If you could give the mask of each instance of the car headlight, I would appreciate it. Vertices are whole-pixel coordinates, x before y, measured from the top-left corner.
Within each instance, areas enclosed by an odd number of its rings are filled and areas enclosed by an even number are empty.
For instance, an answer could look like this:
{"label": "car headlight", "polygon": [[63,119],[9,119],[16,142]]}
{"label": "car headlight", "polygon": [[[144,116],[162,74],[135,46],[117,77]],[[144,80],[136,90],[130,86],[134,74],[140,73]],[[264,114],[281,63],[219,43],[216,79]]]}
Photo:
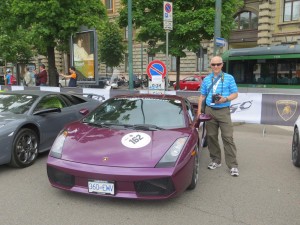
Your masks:
{"label": "car headlight", "polygon": [[187,137],[184,137],[177,139],[165,154],[156,166],[156,168],[160,168],[173,167],[175,164],[188,138]]}
{"label": "car headlight", "polygon": [[68,134],[68,132],[64,130],[63,131],[59,133],[59,134],[55,140],[54,143],[51,148],[50,152],[50,156],[57,158],[61,158],[62,154],[62,151],[65,140]]}

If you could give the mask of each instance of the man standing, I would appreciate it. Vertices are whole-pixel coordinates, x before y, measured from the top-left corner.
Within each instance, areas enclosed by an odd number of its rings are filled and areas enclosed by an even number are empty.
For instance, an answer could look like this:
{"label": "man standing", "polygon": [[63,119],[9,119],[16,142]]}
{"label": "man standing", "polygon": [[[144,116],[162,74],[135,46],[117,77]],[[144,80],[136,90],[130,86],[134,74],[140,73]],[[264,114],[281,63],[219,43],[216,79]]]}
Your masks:
{"label": "man standing", "polygon": [[223,62],[221,57],[216,56],[211,59],[210,64],[213,72],[204,78],[201,88],[201,93],[198,104],[198,116],[201,112],[201,105],[203,100],[205,100],[207,106],[204,113],[212,115],[212,119],[206,122],[207,138],[209,153],[210,151],[211,162],[207,168],[213,170],[221,166],[221,150],[218,139],[219,133],[219,127],[221,131],[221,135],[224,147],[225,161],[229,169],[232,176],[239,176],[238,165],[236,157],[237,152],[235,144],[233,140],[233,127],[230,112],[230,102],[238,97],[238,89],[233,76],[229,74],[222,72]]}
{"label": "man standing", "polygon": [[47,79],[48,77],[47,72],[45,68],[45,66],[46,65],[42,64],[40,66],[40,71],[39,73],[35,70],[36,84],[38,86],[46,86],[47,84]]}

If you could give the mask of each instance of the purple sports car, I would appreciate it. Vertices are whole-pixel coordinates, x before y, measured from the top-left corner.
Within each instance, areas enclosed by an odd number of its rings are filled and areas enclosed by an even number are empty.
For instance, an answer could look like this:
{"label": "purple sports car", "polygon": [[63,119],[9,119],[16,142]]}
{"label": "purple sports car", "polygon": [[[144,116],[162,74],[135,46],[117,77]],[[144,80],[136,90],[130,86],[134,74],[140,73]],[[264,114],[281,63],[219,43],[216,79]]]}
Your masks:
{"label": "purple sports car", "polygon": [[187,189],[194,189],[198,179],[199,157],[199,146],[201,146],[201,127],[199,123],[210,119],[210,116],[202,115],[197,119],[192,105],[188,100],[182,97],[173,95],[158,95],[138,94],[136,95],[121,95],[110,98],[81,120],[70,124],[63,129],[57,137],[48,156],[47,171],[49,180],[54,187],[70,191],[100,196],[140,199],[164,199],[176,196]]}

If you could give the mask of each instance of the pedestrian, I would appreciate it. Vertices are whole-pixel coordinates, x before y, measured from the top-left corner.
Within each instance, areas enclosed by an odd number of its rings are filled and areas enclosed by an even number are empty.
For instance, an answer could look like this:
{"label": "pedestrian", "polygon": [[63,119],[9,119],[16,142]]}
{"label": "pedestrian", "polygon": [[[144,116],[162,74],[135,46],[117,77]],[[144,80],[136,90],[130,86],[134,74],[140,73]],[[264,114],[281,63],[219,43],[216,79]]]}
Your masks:
{"label": "pedestrian", "polygon": [[77,77],[76,70],[74,66],[71,66],[69,69],[69,71],[70,75],[59,74],[62,76],[70,80],[69,81],[68,87],[76,87],[77,85]]}
{"label": "pedestrian", "polygon": [[36,70],[34,71],[36,80],[36,86],[47,86],[47,82],[48,76],[47,72],[45,68],[45,66],[46,65],[42,64],[40,66],[40,70],[39,74]]}
{"label": "pedestrian", "polygon": [[56,86],[59,87],[60,86],[59,83],[59,73],[57,67],[55,67],[54,70],[55,78]]}
{"label": "pedestrian", "polygon": [[230,111],[230,102],[238,97],[238,89],[235,80],[233,76],[222,71],[223,63],[222,57],[214,56],[211,60],[210,65],[213,72],[204,78],[201,88],[201,93],[198,104],[198,115],[201,114],[202,101],[206,101],[205,114],[211,115],[212,119],[206,122],[207,140],[211,161],[207,168],[213,170],[221,166],[221,150],[218,139],[219,133],[219,128],[221,131],[221,136],[224,148],[225,161],[227,166],[230,170],[231,176],[239,176],[238,164],[236,156],[237,152],[236,146],[233,139],[233,128]]}
{"label": "pedestrian", "polygon": [[12,74],[11,76],[11,70],[9,69],[6,70],[6,75],[4,77],[5,85],[11,85],[11,78]]}
{"label": "pedestrian", "polygon": [[33,81],[31,71],[30,73],[30,69],[28,66],[26,69],[26,72],[24,76],[24,86],[33,86],[35,85]]}

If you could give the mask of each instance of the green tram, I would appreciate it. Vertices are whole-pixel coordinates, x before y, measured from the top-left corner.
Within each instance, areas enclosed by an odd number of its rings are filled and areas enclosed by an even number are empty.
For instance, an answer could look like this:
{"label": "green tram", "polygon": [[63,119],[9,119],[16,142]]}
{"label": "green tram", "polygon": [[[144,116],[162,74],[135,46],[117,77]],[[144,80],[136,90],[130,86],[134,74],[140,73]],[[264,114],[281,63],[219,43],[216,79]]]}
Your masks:
{"label": "green tram", "polygon": [[222,57],[224,62],[224,66],[223,70],[230,74],[234,75],[238,86],[243,87],[290,88],[300,88],[300,45],[276,45],[278,46],[260,47],[237,49],[232,49],[225,52]]}

